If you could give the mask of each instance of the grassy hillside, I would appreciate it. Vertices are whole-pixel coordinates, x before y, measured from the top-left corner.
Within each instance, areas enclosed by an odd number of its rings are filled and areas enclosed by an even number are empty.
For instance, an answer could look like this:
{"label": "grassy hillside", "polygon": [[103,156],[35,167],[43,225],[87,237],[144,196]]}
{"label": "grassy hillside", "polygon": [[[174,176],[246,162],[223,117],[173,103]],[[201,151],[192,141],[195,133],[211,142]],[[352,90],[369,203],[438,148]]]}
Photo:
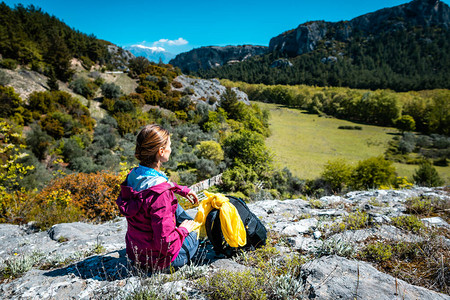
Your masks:
{"label": "grassy hillside", "polygon": [[[275,162],[281,167],[286,166],[297,176],[304,179],[312,179],[318,177],[322,171],[323,165],[329,160],[343,158],[352,163],[375,156],[382,155],[386,149],[389,142],[398,131],[393,128],[357,124],[352,122],[330,118],[319,117],[318,115],[308,114],[297,109],[290,109],[280,105],[256,102],[261,108],[270,110],[270,129],[273,133],[266,141],[267,145],[275,154]],[[394,164],[399,176],[406,176],[411,179],[417,165]],[[446,182],[450,182],[450,167],[436,167],[441,176]],[[338,129],[339,126],[356,126],[361,126],[363,130],[346,130]]]}

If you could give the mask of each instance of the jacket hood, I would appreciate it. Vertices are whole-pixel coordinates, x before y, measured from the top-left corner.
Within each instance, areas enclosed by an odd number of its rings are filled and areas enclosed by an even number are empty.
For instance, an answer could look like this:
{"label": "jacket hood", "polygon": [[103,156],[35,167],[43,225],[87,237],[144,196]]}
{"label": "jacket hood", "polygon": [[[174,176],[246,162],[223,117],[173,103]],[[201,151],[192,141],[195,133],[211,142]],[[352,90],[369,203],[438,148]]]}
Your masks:
{"label": "jacket hood", "polygon": [[119,196],[116,201],[120,212],[126,217],[133,217],[138,213],[142,206],[145,200],[151,192],[158,195],[173,187],[170,183],[165,182],[156,185],[147,189],[137,192],[131,187],[127,186],[127,179],[121,185],[121,191]]}

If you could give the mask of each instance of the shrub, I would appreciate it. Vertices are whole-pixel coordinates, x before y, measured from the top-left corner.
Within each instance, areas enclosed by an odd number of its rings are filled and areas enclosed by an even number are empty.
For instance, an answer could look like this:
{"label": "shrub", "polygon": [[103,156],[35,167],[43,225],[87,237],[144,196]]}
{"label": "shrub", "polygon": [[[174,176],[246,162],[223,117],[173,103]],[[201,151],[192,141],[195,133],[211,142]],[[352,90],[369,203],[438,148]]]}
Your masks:
{"label": "shrub", "polygon": [[264,290],[265,283],[262,276],[256,276],[249,271],[237,272],[222,270],[207,278],[200,278],[199,283],[200,287],[210,295],[212,299],[235,300],[260,299],[268,299],[267,295]]}
{"label": "shrub", "polygon": [[415,233],[419,233],[425,229],[425,226],[421,220],[415,216],[411,215],[403,215],[405,216],[394,217],[391,219],[394,226],[403,229],[414,232]]}
{"label": "shrub", "polygon": [[377,242],[372,244],[368,244],[362,252],[361,255],[367,259],[379,262],[381,261],[385,261],[389,260],[392,256],[392,247],[389,245],[382,242]]}
{"label": "shrub", "polygon": [[394,121],[394,126],[403,132],[408,131],[414,131],[416,127],[416,125],[415,121],[413,117],[409,115],[403,115],[398,119]]}
{"label": "shrub", "polygon": [[99,166],[96,165],[91,157],[85,156],[81,156],[73,159],[70,163],[70,169],[78,172],[87,173],[92,173],[96,172],[100,170]]}
{"label": "shrub", "polygon": [[431,197],[426,197],[420,196],[422,197],[414,197],[407,199],[405,203],[407,209],[407,213],[419,214],[423,214],[427,215],[432,213],[434,209],[433,205],[433,201]]}
{"label": "shrub", "polygon": [[23,186],[20,186],[20,180],[30,171],[35,168],[32,166],[26,166],[19,160],[28,155],[22,152],[24,147],[19,140],[20,135],[16,133],[14,127],[7,123],[0,120],[0,222],[19,223],[23,222],[29,209],[28,202],[28,196]]}
{"label": "shrub", "polygon": [[2,70],[0,70],[0,85],[5,86],[11,81],[11,79],[8,75],[7,73]]}
{"label": "shrub", "polygon": [[179,82],[174,80],[172,83],[172,85],[173,87],[178,89],[183,87],[183,85]]}
{"label": "shrub", "polygon": [[369,218],[368,214],[364,212],[357,211],[353,213],[351,213],[346,217],[345,217],[343,222],[346,224],[346,228],[350,230],[354,230],[364,228],[368,226],[369,224]]}
{"label": "shrub", "polygon": [[42,131],[41,127],[36,125],[37,124],[33,124],[32,126],[31,124],[31,131],[28,132],[26,138],[26,143],[28,146],[33,152],[39,160],[40,160],[44,159],[46,155],[52,139],[46,132]]}
{"label": "shrub", "polygon": [[252,166],[257,173],[261,174],[272,167],[272,155],[270,151],[266,146],[262,135],[248,130],[244,130],[236,134],[232,134],[224,140],[224,148],[226,157],[232,160],[235,165],[237,161],[240,161],[246,165]]}
{"label": "shrub", "polygon": [[433,187],[442,185],[444,182],[440,177],[437,171],[429,161],[424,161],[415,172],[413,175],[413,178],[416,184],[424,186]]}
{"label": "shrub", "polygon": [[416,139],[414,135],[414,134],[407,132],[408,133],[404,133],[402,138],[399,143],[398,148],[402,154],[406,154],[411,152],[415,149],[416,143]]}
{"label": "shrub", "polygon": [[60,121],[50,116],[46,116],[41,120],[40,124],[42,128],[46,132],[51,136],[56,139],[59,139],[64,136],[64,128]]}
{"label": "shrub", "polygon": [[360,189],[375,188],[381,185],[390,185],[395,177],[395,169],[392,165],[392,162],[385,160],[383,157],[379,156],[360,161],[352,173],[351,177],[352,185],[354,189]]}
{"label": "shrub", "polygon": [[123,113],[119,112],[119,113],[114,114],[114,118],[116,119],[119,132],[122,136],[128,133],[132,133],[134,134],[140,127],[145,125],[146,121],[145,119],[129,113]]}
{"label": "shrub", "polygon": [[38,205],[35,205],[31,213],[31,217],[34,219],[36,227],[42,230],[48,230],[52,225],[60,223],[68,223],[83,220],[85,217],[78,204],[73,201],[69,190],[52,190],[51,192],[39,195],[40,200]]}
{"label": "shrub", "polygon": [[331,255],[336,255],[349,258],[354,256],[355,252],[355,248],[353,244],[351,242],[347,242],[341,239],[330,238],[330,239],[325,240],[320,246],[315,249],[315,255],[318,257],[326,256]]}
{"label": "shrub", "polygon": [[330,184],[333,191],[339,192],[347,186],[349,185],[351,177],[352,172],[352,168],[344,159],[338,159],[333,161],[329,161],[325,164],[323,173],[322,174],[323,179]]}
{"label": "shrub", "polygon": [[208,100],[208,104],[213,105],[218,101],[216,97],[212,96],[210,96]]}
{"label": "shrub", "polygon": [[4,223],[19,224],[27,223],[29,220],[30,213],[32,209],[32,205],[30,201],[32,195],[28,193],[18,191],[9,193],[6,191],[0,189],[0,223]]}
{"label": "shrub", "polygon": [[117,112],[126,113],[133,112],[136,110],[132,102],[128,100],[126,100],[116,99],[113,108],[113,112]]}
{"label": "shrub", "polygon": [[217,164],[224,159],[224,152],[221,146],[218,142],[214,141],[201,141],[196,147],[197,156],[214,161]]}
{"label": "shrub", "polygon": [[360,126],[338,126],[338,129],[351,130],[362,130],[362,127]]}
{"label": "shrub", "polygon": [[0,118],[9,118],[16,113],[20,113],[20,110],[23,102],[19,95],[15,91],[13,87],[8,87],[0,86]]}
{"label": "shrub", "polygon": [[202,159],[197,160],[195,167],[198,171],[197,173],[198,173],[200,179],[206,179],[216,175],[219,173],[219,169],[215,162],[211,160],[202,158]]}
{"label": "shrub", "polygon": [[258,176],[251,166],[243,165],[244,164],[239,164],[233,168],[229,168],[223,173],[222,180],[222,185],[225,190],[233,192],[241,191],[247,196],[255,190],[254,184],[257,180]]}
{"label": "shrub", "polygon": [[112,99],[117,99],[119,98],[121,94],[121,90],[119,86],[113,83],[104,83],[101,87],[102,93],[104,97]]}
{"label": "shrub", "polygon": [[342,220],[342,222],[338,223],[334,223],[331,228],[333,232],[339,232],[347,230],[355,230],[364,228],[369,226],[369,218],[368,214],[364,212],[357,211],[353,213],[351,213]]}
{"label": "shrub", "polygon": [[102,172],[92,174],[87,174],[81,173],[68,175],[54,181],[37,196],[37,203],[45,203],[52,193],[60,191],[69,191],[72,200],[75,206],[80,208],[84,214],[84,218],[96,221],[104,221],[109,220],[117,216],[118,212],[115,201],[120,191],[120,184],[122,180],[120,176]]}
{"label": "shrub", "polygon": [[18,62],[16,60],[8,58],[7,58],[0,61],[0,66],[1,66],[7,69],[14,70],[17,68],[18,64]]}
{"label": "shrub", "polygon": [[71,82],[69,86],[74,92],[85,97],[85,98],[90,99],[94,96],[96,88],[94,84],[89,80],[85,78],[81,77],[78,77]]}
{"label": "shrub", "polygon": [[307,292],[295,273],[291,272],[299,268],[295,267],[287,274],[276,275],[273,270],[268,270],[264,271],[260,269],[237,272],[222,270],[206,277],[200,278],[197,282],[198,287],[210,295],[211,299],[305,299]]}

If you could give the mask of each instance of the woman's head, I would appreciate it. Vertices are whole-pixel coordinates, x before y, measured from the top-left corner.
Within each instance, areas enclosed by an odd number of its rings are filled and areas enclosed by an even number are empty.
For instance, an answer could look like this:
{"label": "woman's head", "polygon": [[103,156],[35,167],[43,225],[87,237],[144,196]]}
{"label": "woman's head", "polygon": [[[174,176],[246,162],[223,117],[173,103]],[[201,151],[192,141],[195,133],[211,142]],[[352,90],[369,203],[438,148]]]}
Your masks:
{"label": "woman's head", "polygon": [[168,131],[160,126],[156,124],[152,124],[144,127],[139,133],[137,137],[136,148],[135,153],[135,157],[140,161],[141,165],[151,166],[160,161],[164,162],[168,160],[171,152],[170,143],[170,135]]}

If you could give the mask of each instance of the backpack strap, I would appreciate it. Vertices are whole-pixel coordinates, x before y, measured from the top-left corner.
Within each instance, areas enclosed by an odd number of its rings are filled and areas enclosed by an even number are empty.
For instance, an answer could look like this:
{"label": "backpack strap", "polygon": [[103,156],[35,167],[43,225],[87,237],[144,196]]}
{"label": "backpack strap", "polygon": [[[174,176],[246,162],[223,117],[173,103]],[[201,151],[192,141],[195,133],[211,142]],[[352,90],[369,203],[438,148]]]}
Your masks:
{"label": "backpack strap", "polygon": [[213,209],[208,215],[205,221],[205,227],[207,234],[207,235],[213,246],[215,252],[218,254],[223,252],[223,237],[220,225],[219,210],[215,209]]}

